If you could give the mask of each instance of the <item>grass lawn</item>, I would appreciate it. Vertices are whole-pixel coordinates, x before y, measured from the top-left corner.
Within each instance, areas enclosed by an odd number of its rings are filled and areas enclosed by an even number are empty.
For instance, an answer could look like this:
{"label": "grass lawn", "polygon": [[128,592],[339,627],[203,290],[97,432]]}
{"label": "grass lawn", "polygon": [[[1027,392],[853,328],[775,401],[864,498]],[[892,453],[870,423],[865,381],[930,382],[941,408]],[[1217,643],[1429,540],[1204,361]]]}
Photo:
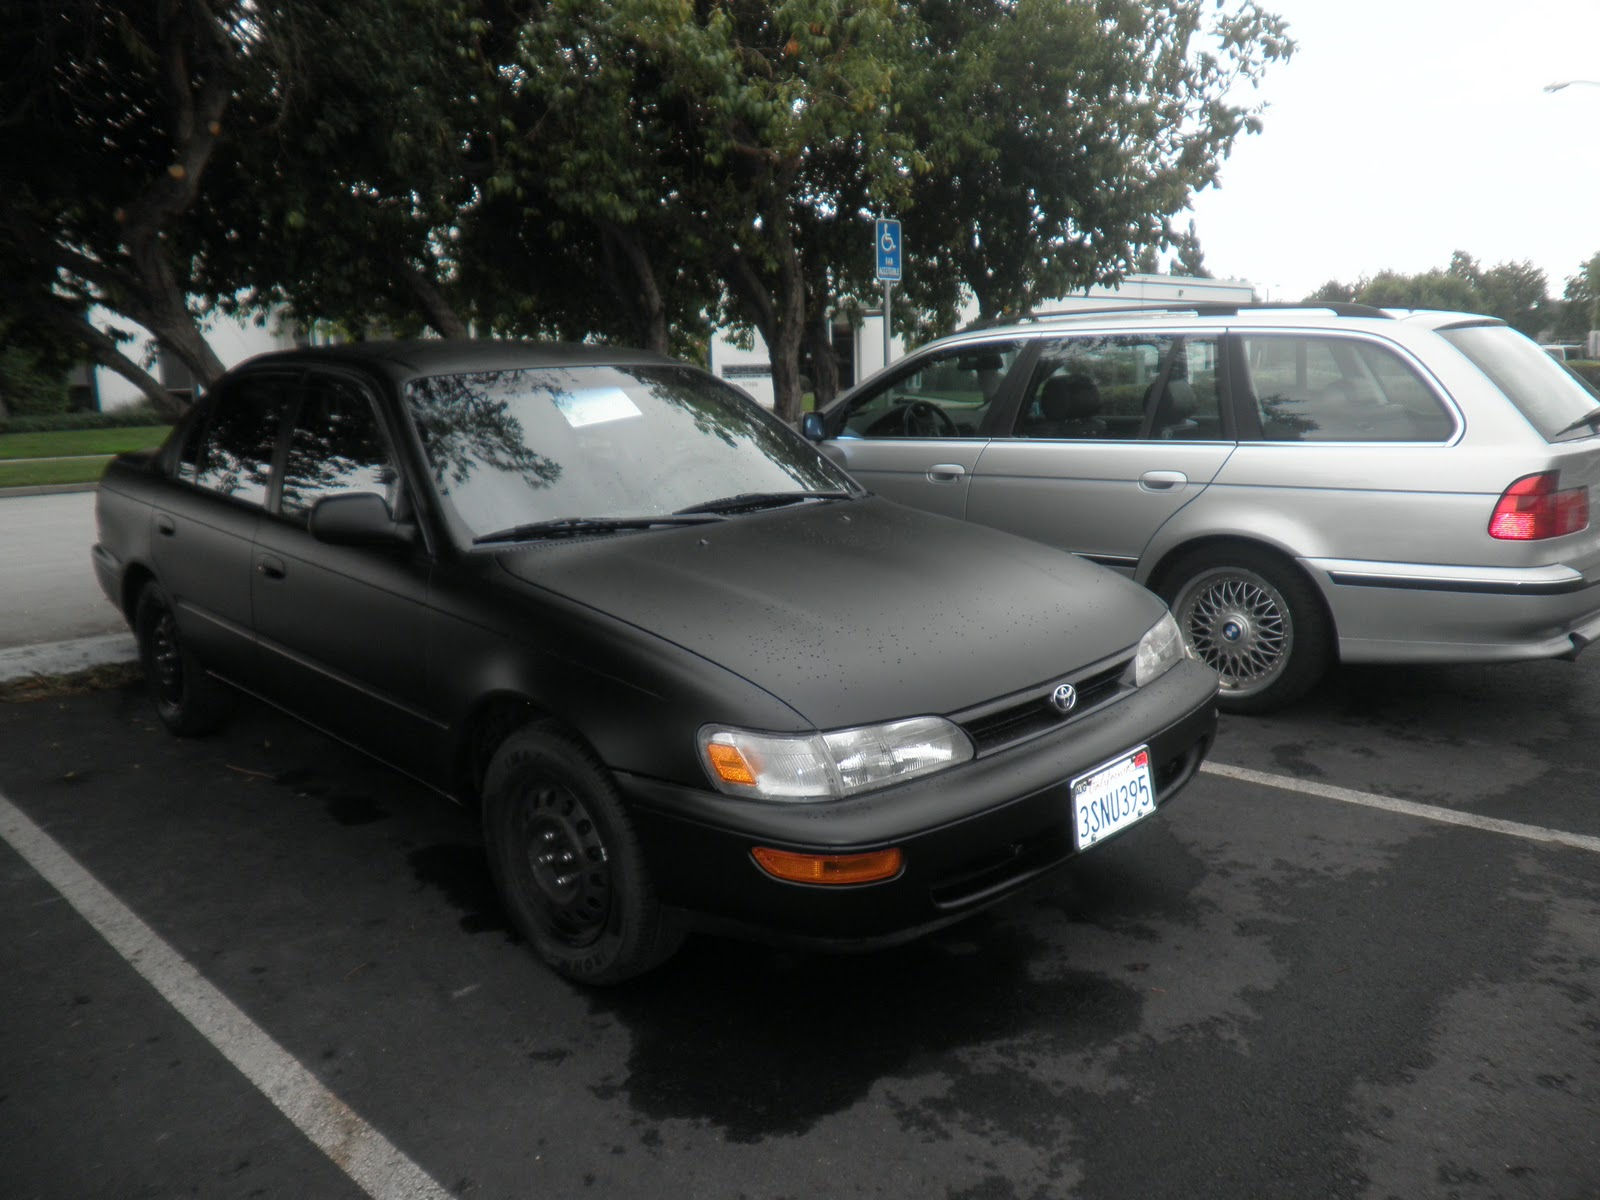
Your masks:
{"label": "grass lawn", "polygon": [[0,488],[87,482],[97,481],[112,455],[96,455],[38,462],[15,463],[0,461]]}
{"label": "grass lawn", "polygon": [[107,455],[159,445],[168,434],[170,427],[165,425],[73,430],[38,433],[20,433],[0,434],[0,460],[83,455]]}

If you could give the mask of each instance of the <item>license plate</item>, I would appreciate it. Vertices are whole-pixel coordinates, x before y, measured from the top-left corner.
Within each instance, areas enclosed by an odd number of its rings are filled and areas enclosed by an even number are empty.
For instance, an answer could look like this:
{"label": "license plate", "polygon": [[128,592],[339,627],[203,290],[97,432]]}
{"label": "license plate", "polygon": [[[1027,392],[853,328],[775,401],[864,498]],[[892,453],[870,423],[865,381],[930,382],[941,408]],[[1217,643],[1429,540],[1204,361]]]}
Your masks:
{"label": "license plate", "polygon": [[1144,818],[1156,810],[1148,747],[1138,747],[1123,756],[1073,780],[1071,790],[1077,847],[1082,850]]}

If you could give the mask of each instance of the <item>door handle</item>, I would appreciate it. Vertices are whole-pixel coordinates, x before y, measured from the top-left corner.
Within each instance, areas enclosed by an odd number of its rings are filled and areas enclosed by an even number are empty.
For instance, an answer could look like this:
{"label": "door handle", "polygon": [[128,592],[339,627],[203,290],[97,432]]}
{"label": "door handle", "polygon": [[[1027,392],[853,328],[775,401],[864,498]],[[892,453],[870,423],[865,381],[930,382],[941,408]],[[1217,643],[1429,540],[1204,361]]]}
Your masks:
{"label": "door handle", "polygon": [[282,561],[273,556],[264,555],[259,558],[257,565],[258,572],[265,578],[276,580],[286,578],[286,569]]}
{"label": "door handle", "polygon": [[925,475],[930,482],[939,483],[955,482],[964,477],[966,473],[965,468],[959,464],[945,463],[930,466]]}
{"label": "door handle", "polygon": [[159,534],[170,537],[175,535],[176,529],[175,520],[164,512],[156,516],[156,527]]}
{"label": "door handle", "polygon": [[1151,470],[1142,474],[1139,479],[1140,487],[1148,491],[1168,491],[1185,485],[1188,481],[1187,476],[1180,471]]}

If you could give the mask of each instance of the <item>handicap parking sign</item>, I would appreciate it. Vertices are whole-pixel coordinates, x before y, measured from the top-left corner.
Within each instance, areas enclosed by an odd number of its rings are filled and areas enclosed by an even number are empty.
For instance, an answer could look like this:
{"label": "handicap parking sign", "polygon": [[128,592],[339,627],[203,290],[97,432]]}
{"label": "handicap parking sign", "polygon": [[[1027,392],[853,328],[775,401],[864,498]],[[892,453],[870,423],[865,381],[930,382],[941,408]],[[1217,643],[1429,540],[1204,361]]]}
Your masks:
{"label": "handicap parking sign", "polygon": [[875,236],[877,271],[877,279],[886,282],[898,282],[902,276],[902,242],[901,221],[894,219],[878,219],[875,223]]}

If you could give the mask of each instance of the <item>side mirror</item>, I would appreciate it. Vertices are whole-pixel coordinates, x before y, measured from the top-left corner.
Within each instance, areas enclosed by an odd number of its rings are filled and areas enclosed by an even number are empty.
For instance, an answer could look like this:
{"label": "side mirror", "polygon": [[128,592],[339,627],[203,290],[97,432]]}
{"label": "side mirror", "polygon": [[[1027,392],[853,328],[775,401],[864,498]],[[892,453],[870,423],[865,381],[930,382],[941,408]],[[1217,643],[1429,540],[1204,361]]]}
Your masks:
{"label": "side mirror", "polygon": [[811,442],[819,443],[826,439],[827,434],[825,422],[821,414],[814,412],[808,412],[802,415],[801,428],[802,435]]}
{"label": "side mirror", "polygon": [[416,525],[394,521],[387,504],[381,496],[371,492],[358,492],[321,497],[312,507],[308,526],[311,533],[317,540],[336,545],[407,546],[415,540]]}

